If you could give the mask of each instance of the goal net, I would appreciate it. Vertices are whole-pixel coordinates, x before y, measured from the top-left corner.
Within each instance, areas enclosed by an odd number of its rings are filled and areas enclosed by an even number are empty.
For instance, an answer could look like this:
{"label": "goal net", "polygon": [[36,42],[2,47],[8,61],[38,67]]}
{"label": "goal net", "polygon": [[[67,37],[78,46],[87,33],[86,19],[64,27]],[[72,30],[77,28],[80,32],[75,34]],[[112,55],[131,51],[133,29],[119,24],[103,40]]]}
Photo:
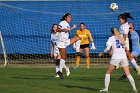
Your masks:
{"label": "goal net", "polygon": [[[73,19],[70,25],[72,26],[74,23],[78,24],[78,27],[74,30],[70,32],[70,37],[74,37],[76,30],[80,29],[79,28],[79,23],[84,22],[85,24],[87,29],[89,29],[94,39],[95,43],[95,45],[97,49],[94,51],[91,50],[90,53],[91,62],[93,65],[97,63],[108,63],[110,58],[108,54],[107,54],[101,58],[96,57],[106,46],[106,42],[110,35],[110,31],[111,27],[115,27],[119,28],[118,18],[117,18],[120,13],[129,12],[134,18],[135,28],[139,30],[140,28],[140,1],[129,1],[121,0],[116,2],[119,6],[119,10],[115,12],[112,12],[109,8],[110,4],[113,3],[109,0],[109,1],[102,0],[98,1],[94,0],[94,1],[48,1],[28,2],[24,1],[20,2],[15,1],[13,2],[1,2],[0,5],[0,30],[2,33],[4,43],[6,51],[7,60],[8,64],[42,64],[53,63],[53,59],[50,56],[50,36],[51,32],[50,31],[52,24],[57,23],[59,23],[60,19],[64,14],[68,12],[72,14]],[[67,49],[67,63],[72,66],[75,66],[75,52],[72,47],[73,46],[69,46]],[[0,60],[4,62],[3,51],[2,46],[0,50],[1,55]],[[85,64],[85,60],[84,53],[81,57],[81,63]],[[131,21],[133,20],[129,20],[127,21]]]}

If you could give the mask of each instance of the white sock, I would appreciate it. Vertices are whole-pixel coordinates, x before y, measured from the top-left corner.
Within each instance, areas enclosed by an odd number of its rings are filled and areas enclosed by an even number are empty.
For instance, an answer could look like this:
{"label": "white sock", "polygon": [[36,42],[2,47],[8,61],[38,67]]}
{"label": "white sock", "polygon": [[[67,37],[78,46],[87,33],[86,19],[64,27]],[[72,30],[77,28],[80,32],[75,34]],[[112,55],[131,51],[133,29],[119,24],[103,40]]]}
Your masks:
{"label": "white sock", "polygon": [[137,70],[138,68],[139,70],[139,67],[136,62],[134,58],[131,60],[131,62]]}
{"label": "white sock", "polygon": [[60,67],[60,72],[62,72],[62,70],[64,67],[67,71],[67,66],[65,65],[65,61],[66,60],[62,59],[60,61],[60,65],[59,69]]}
{"label": "white sock", "polygon": [[81,41],[82,40],[79,40],[75,43],[76,47],[76,52],[79,52]]}
{"label": "white sock", "polygon": [[105,77],[105,82],[104,80],[105,85],[105,89],[108,90],[109,85],[110,81],[110,74],[106,74]]}
{"label": "white sock", "polygon": [[59,69],[61,73],[63,68],[63,62],[64,64],[63,59],[60,59]]}
{"label": "white sock", "polygon": [[69,69],[64,63],[65,66],[64,67],[67,72]]}
{"label": "white sock", "polygon": [[135,82],[132,76],[131,75],[131,74],[127,76],[128,79],[134,91],[135,90],[136,90]]}
{"label": "white sock", "polygon": [[56,74],[59,70],[59,66],[56,66]]}

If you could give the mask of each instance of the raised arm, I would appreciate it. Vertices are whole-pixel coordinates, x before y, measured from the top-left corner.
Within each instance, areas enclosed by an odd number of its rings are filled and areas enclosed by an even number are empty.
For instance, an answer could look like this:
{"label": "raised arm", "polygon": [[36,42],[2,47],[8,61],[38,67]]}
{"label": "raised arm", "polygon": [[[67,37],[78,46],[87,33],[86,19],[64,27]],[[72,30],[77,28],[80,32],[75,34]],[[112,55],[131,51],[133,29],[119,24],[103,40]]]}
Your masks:
{"label": "raised arm", "polygon": [[70,28],[70,30],[72,30],[76,28],[77,26],[77,24],[74,24],[73,27]]}
{"label": "raised arm", "polygon": [[58,29],[57,32],[69,32],[69,30],[67,29]]}
{"label": "raised arm", "polygon": [[98,55],[99,57],[103,56],[106,52],[110,50],[111,46],[107,45],[107,47],[105,48],[103,52],[102,52]]}

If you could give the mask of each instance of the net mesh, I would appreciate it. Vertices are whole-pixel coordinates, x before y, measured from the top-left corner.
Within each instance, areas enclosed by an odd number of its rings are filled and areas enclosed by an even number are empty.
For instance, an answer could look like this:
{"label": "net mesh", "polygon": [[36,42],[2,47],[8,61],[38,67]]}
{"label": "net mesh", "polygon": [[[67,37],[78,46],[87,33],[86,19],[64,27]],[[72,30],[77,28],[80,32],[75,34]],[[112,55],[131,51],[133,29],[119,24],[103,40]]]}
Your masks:
{"label": "net mesh", "polygon": [[[119,27],[118,18],[117,18],[119,14],[127,11],[128,12],[134,17],[135,28],[140,30],[140,13],[139,15],[140,9],[139,10],[140,5],[140,1],[137,0],[137,2],[133,1],[127,1],[123,0],[115,2],[119,4],[119,10],[116,12],[112,12],[109,8],[109,7],[112,2],[110,1],[100,0],[102,1],[61,1],[63,2],[57,1],[48,1],[28,2],[24,1],[20,2],[1,2],[0,5],[0,20],[1,24],[0,28],[5,44],[6,52],[9,65],[10,64],[42,64],[53,63],[53,59],[50,56],[50,31],[52,24],[56,23],[58,24],[60,19],[64,14],[68,12],[72,14],[73,20],[71,24],[70,23],[71,26],[75,23],[79,25],[82,21],[86,24],[86,28],[89,29],[94,39],[95,45],[97,49],[94,51],[90,50],[91,63],[108,63],[110,58],[108,54],[107,54],[101,58],[96,57],[106,46],[106,42],[110,35],[110,31],[111,27]],[[72,47],[73,46],[69,46],[67,49],[67,62],[72,66],[76,65],[75,64],[75,52]],[[74,37],[75,33],[79,28],[77,26],[76,30],[71,31],[70,33],[70,37]],[[84,53],[81,57],[81,63],[85,63],[85,58]],[[1,55],[0,59],[3,60],[3,53],[1,49],[0,51]],[[127,21],[131,21],[133,20],[129,20]]]}

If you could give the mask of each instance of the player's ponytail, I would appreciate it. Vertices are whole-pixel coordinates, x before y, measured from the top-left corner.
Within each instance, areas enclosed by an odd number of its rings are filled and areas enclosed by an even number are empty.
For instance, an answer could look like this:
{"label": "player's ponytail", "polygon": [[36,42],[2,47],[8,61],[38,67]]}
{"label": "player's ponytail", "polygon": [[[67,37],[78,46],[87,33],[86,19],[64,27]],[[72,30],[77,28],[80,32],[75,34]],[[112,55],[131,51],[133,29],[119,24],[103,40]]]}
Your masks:
{"label": "player's ponytail", "polygon": [[126,44],[124,38],[122,37],[117,29],[118,28],[112,27],[111,30],[112,34],[117,37],[117,38],[121,43],[121,44],[125,46]]}
{"label": "player's ponytail", "polygon": [[61,17],[60,21],[64,21],[67,16],[72,15],[69,13],[65,13],[67,14],[64,14],[62,18]]}
{"label": "player's ponytail", "polygon": [[133,17],[129,14],[131,13],[126,13],[128,12],[125,13],[123,14],[127,17],[125,18],[129,18],[133,20]]}
{"label": "player's ponytail", "polygon": [[115,27],[113,27],[111,28],[111,32],[114,36],[115,35],[114,30]]}
{"label": "player's ponytail", "polygon": [[118,19],[121,18],[125,20],[126,23],[127,19],[128,18],[129,18],[133,20],[133,17],[129,14],[131,13],[126,13],[128,12],[121,14],[118,16]]}

